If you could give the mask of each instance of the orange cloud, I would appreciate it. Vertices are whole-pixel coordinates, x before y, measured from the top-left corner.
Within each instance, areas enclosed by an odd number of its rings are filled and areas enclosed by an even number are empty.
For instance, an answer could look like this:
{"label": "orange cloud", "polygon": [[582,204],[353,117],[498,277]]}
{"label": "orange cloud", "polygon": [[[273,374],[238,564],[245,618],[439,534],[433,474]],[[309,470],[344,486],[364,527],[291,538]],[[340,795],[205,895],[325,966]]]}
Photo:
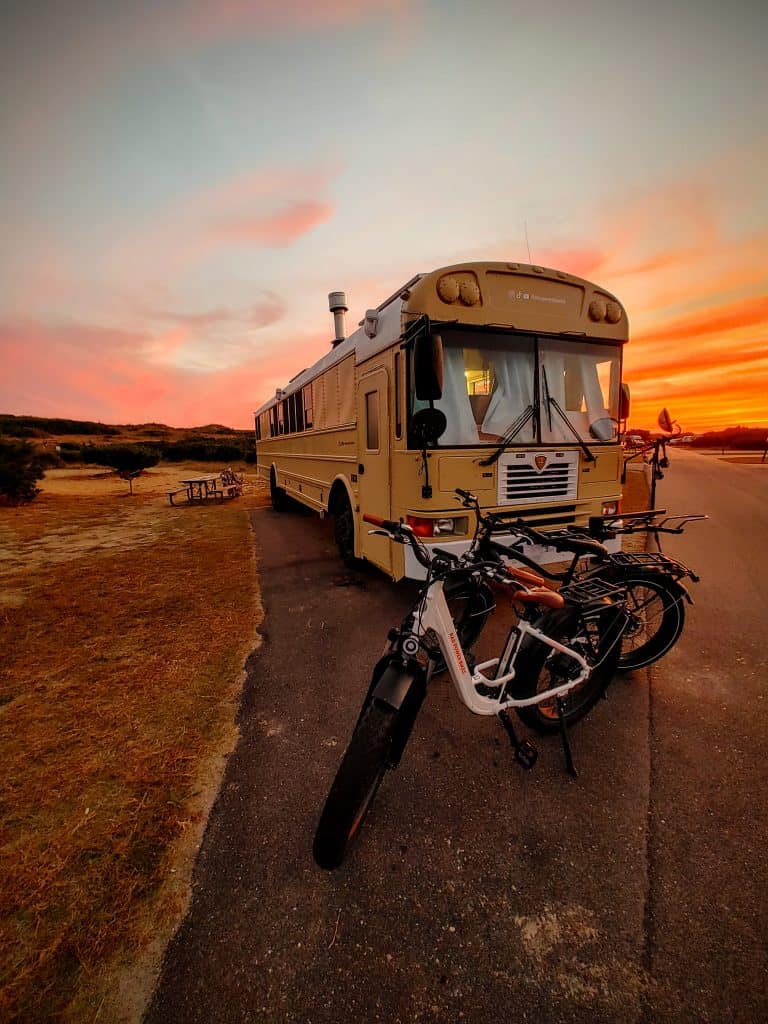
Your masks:
{"label": "orange cloud", "polygon": [[252,426],[252,411],[302,366],[310,364],[327,350],[328,335],[297,335],[272,344],[251,345],[248,357],[229,369],[201,372],[156,361],[156,351],[185,342],[184,332],[127,332],[91,325],[50,325],[28,322],[0,324],[0,359],[5,370],[0,385],[0,408],[7,412],[100,419],[107,422],[160,421],[183,425],[216,421],[239,427]]}

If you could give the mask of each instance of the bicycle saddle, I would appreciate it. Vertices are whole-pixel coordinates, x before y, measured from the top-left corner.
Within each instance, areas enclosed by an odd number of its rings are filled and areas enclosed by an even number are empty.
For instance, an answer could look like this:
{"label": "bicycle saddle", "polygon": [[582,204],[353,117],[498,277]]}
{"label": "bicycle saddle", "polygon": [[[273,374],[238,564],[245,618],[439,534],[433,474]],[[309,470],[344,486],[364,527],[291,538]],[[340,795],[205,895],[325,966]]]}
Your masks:
{"label": "bicycle saddle", "polygon": [[510,595],[512,600],[519,601],[525,603],[535,603],[553,609],[558,609],[563,607],[565,602],[562,596],[557,592],[544,587],[538,587],[527,590],[521,590],[514,592]]}
{"label": "bicycle saddle", "polygon": [[605,557],[607,552],[603,544],[596,540],[582,536],[578,537],[563,531],[561,532],[551,532],[545,535],[548,543],[558,551],[568,551],[582,556]]}

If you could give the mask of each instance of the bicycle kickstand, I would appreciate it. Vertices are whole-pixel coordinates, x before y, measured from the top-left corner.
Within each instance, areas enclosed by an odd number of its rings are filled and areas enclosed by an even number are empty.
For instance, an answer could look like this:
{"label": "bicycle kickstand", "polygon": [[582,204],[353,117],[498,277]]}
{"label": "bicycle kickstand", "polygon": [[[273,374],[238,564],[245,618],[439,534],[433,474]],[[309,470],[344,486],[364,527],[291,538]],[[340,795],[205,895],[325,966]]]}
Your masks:
{"label": "bicycle kickstand", "polygon": [[575,767],[569,740],[563,702],[561,696],[556,696],[556,702],[558,713],[560,729],[565,759],[566,769],[569,774],[572,778],[578,778],[578,773]]}
{"label": "bicycle kickstand", "polygon": [[514,760],[526,770],[532,770],[538,758],[538,750],[530,739],[519,740],[508,712],[505,708],[497,714],[508,737],[513,750]]}

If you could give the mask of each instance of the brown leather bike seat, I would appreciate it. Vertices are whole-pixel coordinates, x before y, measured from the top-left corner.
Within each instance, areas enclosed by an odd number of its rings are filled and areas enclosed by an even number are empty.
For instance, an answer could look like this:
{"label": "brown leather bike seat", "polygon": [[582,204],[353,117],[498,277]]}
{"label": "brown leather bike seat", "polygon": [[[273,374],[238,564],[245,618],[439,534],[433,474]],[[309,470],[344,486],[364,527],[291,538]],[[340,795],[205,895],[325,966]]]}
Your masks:
{"label": "brown leather bike seat", "polygon": [[528,569],[508,566],[505,566],[506,570],[508,574],[518,581],[523,583],[528,586],[541,587],[545,582],[544,577]]}
{"label": "brown leather bike seat", "polygon": [[565,603],[564,598],[556,591],[543,587],[538,587],[527,590],[521,590],[514,592],[511,596],[512,600],[528,603],[535,603],[549,608],[556,609],[562,608]]}

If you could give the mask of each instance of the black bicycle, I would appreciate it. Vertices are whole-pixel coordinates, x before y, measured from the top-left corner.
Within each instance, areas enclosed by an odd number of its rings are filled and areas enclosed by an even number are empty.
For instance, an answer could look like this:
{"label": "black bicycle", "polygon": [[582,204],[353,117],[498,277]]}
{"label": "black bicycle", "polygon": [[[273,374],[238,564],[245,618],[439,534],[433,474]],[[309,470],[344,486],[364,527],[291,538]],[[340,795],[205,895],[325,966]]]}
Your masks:
{"label": "black bicycle", "polygon": [[[603,580],[620,586],[626,590],[627,625],[623,633],[618,666],[623,672],[645,667],[659,660],[675,645],[685,626],[685,604],[693,605],[693,600],[684,583],[685,578],[698,583],[699,576],[686,565],[661,551],[661,535],[681,534],[689,522],[708,518],[700,514],[668,516],[664,509],[619,515],[591,517],[588,528],[570,526],[545,533],[517,519],[510,513],[481,513],[476,497],[468,491],[459,491],[462,505],[475,510],[477,526],[473,546],[474,556],[480,560],[499,559],[522,561],[548,579],[569,586],[578,581]],[[608,552],[600,542],[620,536],[639,533],[654,536],[656,552]],[[570,561],[563,571],[553,571],[537,563],[524,553],[526,544],[553,548],[563,554],[563,561]],[[477,603],[464,613],[474,627],[474,644],[485,622]],[[498,535],[517,535],[516,542],[500,542]]]}

